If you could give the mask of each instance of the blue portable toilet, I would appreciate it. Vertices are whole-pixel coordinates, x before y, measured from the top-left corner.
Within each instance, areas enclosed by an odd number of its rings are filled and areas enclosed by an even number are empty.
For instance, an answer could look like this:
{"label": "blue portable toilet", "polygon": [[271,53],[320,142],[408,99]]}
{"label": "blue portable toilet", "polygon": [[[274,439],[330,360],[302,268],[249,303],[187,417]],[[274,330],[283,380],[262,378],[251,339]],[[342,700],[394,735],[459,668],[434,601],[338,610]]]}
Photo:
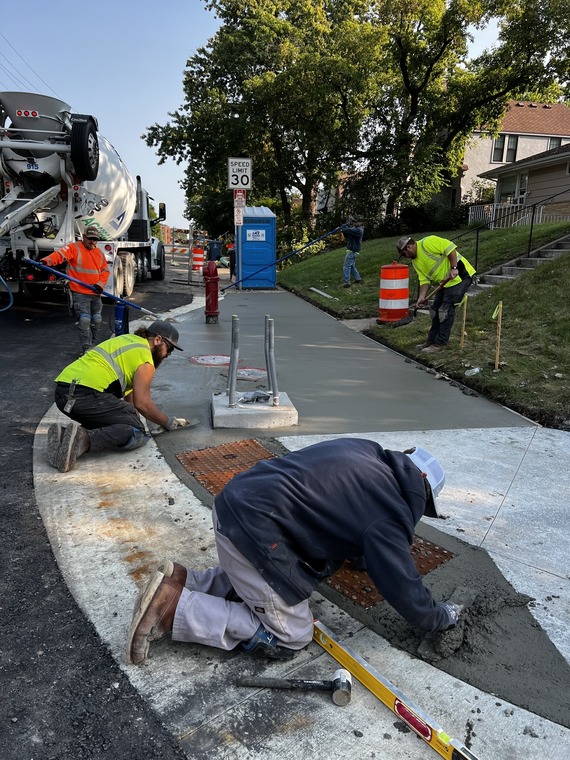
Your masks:
{"label": "blue portable toilet", "polygon": [[248,206],[243,209],[243,224],[237,237],[239,244],[237,254],[237,280],[242,280],[239,287],[245,289],[261,289],[276,288],[276,215],[266,206],[253,207]]}

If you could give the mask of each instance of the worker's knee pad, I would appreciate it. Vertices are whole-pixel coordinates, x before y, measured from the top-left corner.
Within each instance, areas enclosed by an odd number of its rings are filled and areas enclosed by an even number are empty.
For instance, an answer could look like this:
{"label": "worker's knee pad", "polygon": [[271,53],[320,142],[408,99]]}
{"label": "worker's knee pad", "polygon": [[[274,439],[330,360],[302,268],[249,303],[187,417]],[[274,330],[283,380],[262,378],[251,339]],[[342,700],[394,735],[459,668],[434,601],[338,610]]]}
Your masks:
{"label": "worker's knee pad", "polygon": [[95,331],[99,330],[101,326],[102,320],[102,315],[100,314],[96,314],[91,316],[91,328]]}
{"label": "worker's knee pad", "polygon": [[90,314],[85,313],[81,313],[79,317],[78,322],[79,329],[84,330],[89,330],[91,322],[91,318]]}
{"label": "worker's knee pad", "polygon": [[151,436],[147,434],[142,430],[132,427],[132,433],[128,441],[124,445],[119,448],[126,451],[136,449],[143,446],[150,440]]}
{"label": "worker's knee pad", "polygon": [[453,307],[448,305],[442,305],[438,310],[438,315],[440,323],[444,322],[445,320],[449,318],[453,311]]}

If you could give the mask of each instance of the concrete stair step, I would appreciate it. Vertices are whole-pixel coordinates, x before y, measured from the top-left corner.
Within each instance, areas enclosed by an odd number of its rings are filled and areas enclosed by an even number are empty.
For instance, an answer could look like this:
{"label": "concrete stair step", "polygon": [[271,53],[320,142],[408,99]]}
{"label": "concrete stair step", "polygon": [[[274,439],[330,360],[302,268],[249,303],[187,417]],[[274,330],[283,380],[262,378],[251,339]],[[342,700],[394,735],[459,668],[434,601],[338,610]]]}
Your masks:
{"label": "concrete stair step", "polygon": [[496,274],[486,274],[480,276],[479,281],[480,283],[485,284],[495,285],[511,281],[516,278],[511,276],[507,276]]}
{"label": "concrete stair step", "polygon": [[517,277],[521,275],[530,271],[533,267],[519,266],[503,266],[500,275],[510,277]]}

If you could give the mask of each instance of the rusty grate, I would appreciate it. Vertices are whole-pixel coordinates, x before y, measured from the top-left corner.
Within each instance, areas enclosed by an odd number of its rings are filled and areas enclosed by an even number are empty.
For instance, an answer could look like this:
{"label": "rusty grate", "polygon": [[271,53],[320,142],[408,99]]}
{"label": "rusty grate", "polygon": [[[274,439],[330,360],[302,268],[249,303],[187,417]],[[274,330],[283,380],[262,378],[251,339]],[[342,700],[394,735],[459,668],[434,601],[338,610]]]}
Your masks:
{"label": "rusty grate", "polygon": [[219,493],[228,482],[237,474],[248,469],[260,460],[275,458],[274,454],[253,438],[206,449],[181,453],[176,456],[187,472],[191,475],[213,495]]}
{"label": "rusty grate", "polygon": [[[368,609],[383,600],[382,596],[377,590],[369,576],[365,571],[357,570],[348,560],[337,573],[326,581],[327,584],[347,598],[362,607]],[[422,577],[454,557],[453,553],[416,535],[415,534],[411,551],[416,566]]]}
{"label": "rusty grate", "polygon": [[[187,472],[212,494],[216,495],[237,474],[248,469],[260,460],[273,458],[277,456],[253,438],[201,450],[180,453],[176,456]],[[348,560],[337,573],[326,581],[329,586],[366,610],[383,600],[367,573],[356,569]],[[422,577],[454,557],[453,553],[416,535],[411,550],[418,571]]]}

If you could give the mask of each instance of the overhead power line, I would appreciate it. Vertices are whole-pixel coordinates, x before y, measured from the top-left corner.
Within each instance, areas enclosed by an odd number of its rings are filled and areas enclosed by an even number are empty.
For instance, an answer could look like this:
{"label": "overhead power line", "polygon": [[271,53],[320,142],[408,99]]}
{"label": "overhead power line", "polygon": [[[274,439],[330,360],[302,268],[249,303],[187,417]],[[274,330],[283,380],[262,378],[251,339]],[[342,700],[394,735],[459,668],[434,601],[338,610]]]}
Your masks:
{"label": "overhead power line", "polygon": [[[5,36],[5,35],[0,32],[0,36],[34,75],[57,97],[60,97],[42,77],[34,70],[14,47]],[[23,87],[26,87],[22,83],[22,79],[25,80],[31,88],[33,92],[36,88],[19,69],[2,54],[1,55],[17,73],[21,79],[19,80]],[[15,77],[0,63],[0,67],[15,81],[16,81]]]}

